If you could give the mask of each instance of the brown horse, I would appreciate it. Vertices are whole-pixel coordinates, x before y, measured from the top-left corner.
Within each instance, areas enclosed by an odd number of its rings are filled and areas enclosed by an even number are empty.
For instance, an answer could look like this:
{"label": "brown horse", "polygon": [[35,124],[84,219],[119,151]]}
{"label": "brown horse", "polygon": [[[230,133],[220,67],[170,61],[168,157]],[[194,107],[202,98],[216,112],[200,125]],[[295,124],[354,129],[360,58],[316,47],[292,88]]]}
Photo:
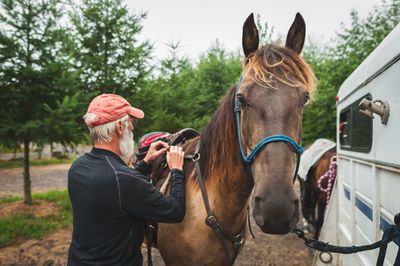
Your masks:
{"label": "brown horse", "polygon": [[[319,178],[325,174],[329,169],[330,162],[332,157],[336,156],[336,146],[323,154],[320,158],[312,167],[308,172],[306,181],[303,181],[300,177],[301,197],[301,204],[302,212],[304,217],[315,229],[314,238],[318,239],[321,228],[324,220],[324,216],[326,205],[327,198],[326,197],[326,192],[321,191],[318,186],[318,182]],[[322,187],[327,188],[327,179],[323,179],[321,183]]]}
{"label": "brown horse", "polygon": [[[201,136],[184,143],[185,154],[194,154],[196,143],[200,141],[200,155],[199,164],[211,208],[225,232],[234,235],[241,231],[246,220],[248,202],[252,192],[254,204],[251,210],[257,224],[265,233],[278,234],[286,233],[295,226],[298,220],[298,201],[293,187],[292,180],[295,169],[296,159],[292,146],[284,142],[274,142],[264,147],[256,156],[252,165],[253,179],[248,167],[242,157],[239,145],[234,110],[236,96],[240,104],[240,130],[245,153],[249,154],[259,141],[271,135],[284,134],[299,143],[301,138],[303,109],[314,89],[314,76],[312,70],[300,56],[305,37],[305,23],[298,13],[288,33],[285,47],[273,44],[259,47],[258,31],[252,13],[243,25],[243,48],[245,56],[243,62],[243,78],[237,92],[235,85],[230,88],[208,124],[203,130]],[[186,175],[186,214],[183,222],[176,224],[159,224],[158,239],[158,247],[166,265],[228,265],[232,263],[227,258],[219,238],[212,229],[205,224],[206,211],[193,162],[186,162],[184,168]],[[233,244],[226,238],[229,251],[233,255]]]}

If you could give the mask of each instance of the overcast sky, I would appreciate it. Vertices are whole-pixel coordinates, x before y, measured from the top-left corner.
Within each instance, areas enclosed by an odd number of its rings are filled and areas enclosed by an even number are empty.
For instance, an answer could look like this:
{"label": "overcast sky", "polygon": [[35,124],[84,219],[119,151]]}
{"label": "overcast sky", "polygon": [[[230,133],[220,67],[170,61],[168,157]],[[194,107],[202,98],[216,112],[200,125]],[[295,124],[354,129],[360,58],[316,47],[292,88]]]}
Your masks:
{"label": "overcast sky", "polygon": [[179,41],[182,46],[179,52],[181,56],[185,55],[193,59],[198,58],[199,54],[205,52],[217,39],[226,49],[233,50],[241,47],[242,24],[250,13],[260,14],[262,23],[267,22],[271,26],[275,26],[275,32],[279,32],[285,36],[297,12],[301,13],[306,23],[307,31],[307,37],[312,36],[314,40],[328,42],[340,28],[340,23],[344,22],[348,26],[350,22],[350,13],[352,9],[357,9],[361,18],[365,17],[374,5],[379,5],[382,0],[239,0],[147,0],[125,1],[131,10],[136,12],[147,11],[147,18],[144,22],[144,28],[140,37],[150,39],[155,45],[154,57],[161,59],[167,56],[168,50],[166,43]]}

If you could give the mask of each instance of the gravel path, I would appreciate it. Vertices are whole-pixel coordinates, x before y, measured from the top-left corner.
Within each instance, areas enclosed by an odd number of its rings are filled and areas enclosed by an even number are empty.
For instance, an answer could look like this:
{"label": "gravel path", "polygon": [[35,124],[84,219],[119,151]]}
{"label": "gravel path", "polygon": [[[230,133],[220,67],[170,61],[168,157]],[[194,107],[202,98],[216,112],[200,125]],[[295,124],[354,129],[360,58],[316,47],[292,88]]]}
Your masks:
{"label": "gravel path", "polygon": [[[34,166],[30,167],[31,183],[31,188],[32,194],[42,192],[46,192],[50,190],[63,190],[67,189],[67,175],[71,164],[57,164],[55,165]],[[0,169],[0,198],[11,196],[23,196],[23,168],[18,168]]]}

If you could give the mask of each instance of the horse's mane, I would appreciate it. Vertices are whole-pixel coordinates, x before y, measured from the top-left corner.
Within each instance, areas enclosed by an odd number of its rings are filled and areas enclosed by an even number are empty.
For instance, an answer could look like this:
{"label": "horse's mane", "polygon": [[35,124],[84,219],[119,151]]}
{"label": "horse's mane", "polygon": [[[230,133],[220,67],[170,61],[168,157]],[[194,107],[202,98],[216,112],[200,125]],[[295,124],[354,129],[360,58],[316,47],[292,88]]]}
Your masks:
{"label": "horse's mane", "polygon": [[204,175],[204,179],[206,180],[212,170],[217,168],[220,163],[225,163],[225,166],[220,168],[220,173],[222,176],[226,172],[226,168],[231,167],[231,163],[240,164],[240,157],[238,161],[234,162],[233,158],[240,154],[240,150],[235,151],[234,147],[237,142],[237,131],[233,107],[234,109],[234,100],[236,89],[236,85],[232,85],[228,90],[221,102],[216,112],[212,116],[209,123],[203,128],[201,136],[201,144],[200,149],[202,154],[206,155],[200,161],[200,166]]}
{"label": "horse's mane", "polygon": [[[202,131],[200,152],[204,155],[199,162],[203,173],[204,180],[206,180],[214,169],[219,169],[219,176],[225,176],[229,167],[236,166],[246,169],[246,164],[241,158],[240,148],[237,144],[238,140],[235,115],[233,110],[236,90],[236,84],[230,87],[227,92],[216,111],[212,116],[209,122]],[[306,86],[310,95],[312,95],[315,89],[315,77],[309,65],[296,53],[290,49],[278,45],[270,44],[259,48],[250,59],[245,68],[243,75],[250,77],[256,82],[264,86],[269,83],[271,73],[278,80],[290,86]],[[225,164],[218,168],[221,164]]]}

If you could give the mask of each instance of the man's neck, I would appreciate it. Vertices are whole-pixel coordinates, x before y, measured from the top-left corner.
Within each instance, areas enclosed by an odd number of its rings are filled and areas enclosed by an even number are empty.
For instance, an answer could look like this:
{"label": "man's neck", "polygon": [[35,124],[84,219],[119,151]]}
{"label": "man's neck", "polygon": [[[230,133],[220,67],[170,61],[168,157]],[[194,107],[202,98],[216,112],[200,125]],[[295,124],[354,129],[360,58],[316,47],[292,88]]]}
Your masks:
{"label": "man's neck", "polygon": [[95,142],[94,147],[96,148],[105,149],[110,151],[116,154],[121,157],[119,146],[119,142],[117,138],[114,137],[111,142],[105,143],[101,143]]}

